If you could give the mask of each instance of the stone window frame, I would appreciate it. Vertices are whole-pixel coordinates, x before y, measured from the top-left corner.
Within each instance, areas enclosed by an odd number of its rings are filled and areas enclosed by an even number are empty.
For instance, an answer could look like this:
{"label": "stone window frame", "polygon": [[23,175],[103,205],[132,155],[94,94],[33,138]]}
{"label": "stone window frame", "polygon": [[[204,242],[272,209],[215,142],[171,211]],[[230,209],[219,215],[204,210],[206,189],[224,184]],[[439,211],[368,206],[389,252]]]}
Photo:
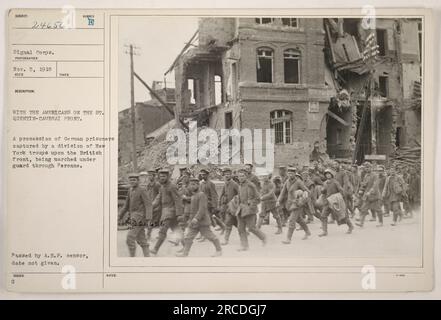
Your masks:
{"label": "stone window frame", "polygon": [[[265,44],[260,44],[262,45],[257,46],[255,51],[256,55],[256,82],[263,83],[275,83],[275,65],[276,53],[276,49],[273,47],[269,45]],[[258,79],[258,75],[257,75],[259,63],[259,58],[262,56],[259,56],[259,50],[263,50],[270,51],[272,52],[271,61],[271,81],[269,82],[259,82]]]}
{"label": "stone window frame", "polygon": [[[274,144],[278,145],[293,144],[293,112],[289,110],[285,109],[275,109],[270,112],[270,128],[275,130],[274,135]],[[278,123],[283,125],[278,128],[274,127],[277,125],[272,123],[272,120],[280,117],[284,117],[289,116],[291,120]],[[280,129],[281,133],[282,141],[278,139],[278,131],[280,135]],[[277,113],[282,112],[283,114],[279,116]],[[287,130],[289,130],[289,135],[287,131]],[[289,123],[289,128],[287,127]]]}
{"label": "stone window frame", "polygon": [[[287,47],[289,48],[284,48],[282,52],[283,58],[283,73],[284,71],[283,77],[283,81],[285,84],[292,85],[297,85],[302,83],[302,59],[303,55],[302,54],[302,50],[298,48],[292,47]],[[289,51],[294,51],[298,53],[298,60],[297,58],[298,64],[298,82],[296,83],[290,82],[286,82],[285,75],[285,59],[286,61],[285,53]]]}

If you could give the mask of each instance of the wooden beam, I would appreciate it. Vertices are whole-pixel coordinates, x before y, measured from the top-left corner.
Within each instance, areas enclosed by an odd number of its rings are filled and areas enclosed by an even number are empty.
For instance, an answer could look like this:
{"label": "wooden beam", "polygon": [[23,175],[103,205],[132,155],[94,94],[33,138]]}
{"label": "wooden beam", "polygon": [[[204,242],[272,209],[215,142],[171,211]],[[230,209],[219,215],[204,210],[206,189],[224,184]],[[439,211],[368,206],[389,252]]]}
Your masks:
{"label": "wooden beam", "polygon": [[[146,87],[153,97],[157,99],[165,108],[172,116],[175,116],[174,110],[165,102],[162,99],[162,98],[157,95],[155,91],[151,89],[149,85],[135,72],[133,72],[133,75]],[[183,127],[187,130],[188,130],[188,127],[186,123],[185,124],[181,118],[178,119],[178,120],[182,126]]]}
{"label": "wooden beam", "polygon": [[348,126],[352,125],[340,117],[336,114],[329,110],[328,109],[327,114],[330,116],[334,119],[338,121],[340,123],[345,126]]}
{"label": "wooden beam", "polygon": [[172,64],[167,70],[164,74],[165,77],[169,72],[173,70],[180,57],[181,57],[190,46],[192,44],[199,32],[199,29],[196,30],[196,31],[190,39],[185,45],[181,51],[175,59]]}

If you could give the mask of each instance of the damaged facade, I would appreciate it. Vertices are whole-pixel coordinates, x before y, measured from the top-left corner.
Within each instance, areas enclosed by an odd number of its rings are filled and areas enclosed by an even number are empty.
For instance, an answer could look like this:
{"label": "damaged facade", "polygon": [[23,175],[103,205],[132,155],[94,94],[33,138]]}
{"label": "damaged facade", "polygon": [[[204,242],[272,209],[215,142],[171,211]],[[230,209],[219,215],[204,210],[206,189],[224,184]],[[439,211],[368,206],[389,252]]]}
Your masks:
{"label": "damaged facade", "polygon": [[[331,101],[329,109],[341,117],[349,120],[348,127],[330,118],[332,125],[328,125],[327,134],[329,156],[343,157],[346,151],[354,152],[357,140],[359,145],[356,161],[362,162],[365,155],[385,155],[387,159],[400,147],[420,145],[421,139],[421,102],[420,98],[421,78],[421,21],[416,19],[377,19],[375,30],[363,29],[361,19],[325,19],[326,44],[325,59],[333,77],[337,94]],[[372,33],[378,46],[376,55],[370,66],[363,58],[363,51],[367,47],[366,40]],[[343,133],[345,143],[349,141],[350,148],[336,139]],[[363,127],[362,134],[358,134],[359,127]],[[338,99],[342,93],[345,99]],[[366,117],[362,117],[364,108]],[[368,101],[365,100],[368,93]]]}
{"label": "damaged facade", "polygon": [[[143,102],[139,102],[135,104],[135,118],[136,140],[136,146],[138,153],[144,149],[149,142],[149,134],[174,118],[157,99],[151,96],[151,100]],[[132,128],[131,109],[127,108],[119,112],[118,116],[119,128],[119,153],[119,164],[131,162],[131,154],[133,146],[132,137]],[[174,89],[162,87],[162,82],[153,82],[152,88],[158,96],[169,104],[172,109],[175,105],[175,93]]]}
{"label": "damaged facade", "polygon": [[[351,158],[358,142],[357,161],[361,162],[366,154],[380,154],[389,157],[397,147],[420,143],[421,121],[421,102],[417,92],[421,87],[421,22],[416,19],[377,19],[375,33],[378,46],[378,58],[370,70],[362,57],[366,39],[370,30],[363,30],[360,19],[270,18],[200,18],[198,31],[171,66],[175,73],[176,98],[175,119],[196,119],[199,126],[208,126],[216,129],[225,128],[274,129],[275,165],[298,164],[307,164],[315,141],[320,143],[321,151],[333,158]],[[356,134],[364,118],[363,135]],[[367,90],[367,79],[372,79]],[[199,45],[193,45],[197,37]]]}

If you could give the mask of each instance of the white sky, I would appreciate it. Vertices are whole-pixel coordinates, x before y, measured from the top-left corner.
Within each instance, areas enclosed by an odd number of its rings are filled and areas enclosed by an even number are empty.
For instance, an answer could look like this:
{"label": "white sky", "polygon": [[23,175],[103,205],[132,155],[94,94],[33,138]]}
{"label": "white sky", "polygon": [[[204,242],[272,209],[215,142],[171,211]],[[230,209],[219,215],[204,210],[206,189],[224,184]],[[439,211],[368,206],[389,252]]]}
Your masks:
{"label": "white sky", "polygon": [[[181,50],[197,29],[198,24],[197,17],[121,17],[119,20],[119,55],[118,59],[119,63],[118,69],[119,77],[118,93],[119,111],[130,107],[130,62],[129,55],[125,53],[126,49],[123,45],[131,43],[140,48],[138,56],[134,56],[134,67],[137,74],[141,76],[146,83],[150,85],[155,80],[163,81],[163,74],[167,70]],[[141,102],[151,99],[148,90],[135,78],[135,102]],[[174,87],[174,75],[171,71],[167,76],[167,87]]]}

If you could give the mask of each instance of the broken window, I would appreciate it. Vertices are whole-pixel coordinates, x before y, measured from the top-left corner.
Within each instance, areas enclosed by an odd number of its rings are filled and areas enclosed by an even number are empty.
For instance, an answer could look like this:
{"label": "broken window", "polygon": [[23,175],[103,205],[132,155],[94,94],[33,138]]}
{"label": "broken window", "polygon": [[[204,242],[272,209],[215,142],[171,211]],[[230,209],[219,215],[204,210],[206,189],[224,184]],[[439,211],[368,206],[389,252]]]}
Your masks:
{"label": "broken window", "polygon": [[231,86],[232,86],[230,89],[231,96],[233,101],[235,101],[237,97],[236,95],[237,87],[238,87],[237,82],[238,78],[237,69],[237,65],[235,61],[231,66],[231,81],[232,79]]}
{"label": "broken window", "polygon": [[376,29],[377,44],[378,46],[379,56],[384,56],[386,55],[387,45],[387,31],[383,29]]}
{"label": "broken window", "polygon": [[285,83],[292,83],[296,84],[300,83],[300,52],[296,50],[290,49],[284,51],[284,77]]}
{"label": "broken window", "polygon": [[281,21],[282,19],[282,24],[285,26],[287,26],[295,28],[299,27],[298,26],[298,19],[296,18],[282,18]]}
{"label": "broken window", "polygon": [[266,17],[264,18],[255,18],[255,22],[258,24],[270,24],[274,22],[275,20],[275,18],[270,18]]}
{"label": "broken window", "polygon": [[225,115],[225,129],[229,129],[233,127],[233,116],[231,111],[229,112],[225,112],[224,117]]}
{"label": "broken window", "polygon": [[285,110],[275,110],[270,113],[270,125],[271,129],[274,129],[275,144],[287,144],[291,143],[292,139],[292,112]]}
{"label": "broken window", "polygon": [[216,75],[215,75],[214,79],[215,91],[215,105],[221,104],[223,102],[222,83],[222,79],[220,76]]}
{"label": "broken window", "polygon": [[271,83],[272,81],[273,75],[272,77],[273,69],[273,50],[270,48],[259,48],[257,51],[257,82]]}
{"label": "broken window", "polygon": [[195,104],[196,96],[195,83],[194,79],[187,79],[189,94],[190,101],[188,102],[191,104]]}
{"label": "broken window", "polygon": [[379,89],[378,87],[379,95],[382,97],[387,97],[388,95],[388,77],[386,76],[379,76]]}

